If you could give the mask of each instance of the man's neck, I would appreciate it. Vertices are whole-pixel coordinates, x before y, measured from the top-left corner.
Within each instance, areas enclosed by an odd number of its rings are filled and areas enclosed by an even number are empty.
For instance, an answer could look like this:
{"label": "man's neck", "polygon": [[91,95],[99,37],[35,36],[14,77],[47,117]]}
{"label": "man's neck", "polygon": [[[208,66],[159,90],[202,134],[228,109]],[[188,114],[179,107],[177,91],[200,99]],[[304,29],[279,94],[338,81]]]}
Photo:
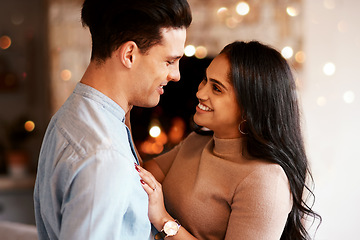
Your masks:
{"label": "man's neck", "polygon": [[106,62],[99,65],[95,61],[91,61],[80,82],[86,85],[90,86],[99,91],[111,99],[115,102],[127,113],[129,109],[129,104],[125,93],[126,93],[125,88],[121,86],[121,78],[120,73],[117,72],[116,69],[112,68],[111,63]]}

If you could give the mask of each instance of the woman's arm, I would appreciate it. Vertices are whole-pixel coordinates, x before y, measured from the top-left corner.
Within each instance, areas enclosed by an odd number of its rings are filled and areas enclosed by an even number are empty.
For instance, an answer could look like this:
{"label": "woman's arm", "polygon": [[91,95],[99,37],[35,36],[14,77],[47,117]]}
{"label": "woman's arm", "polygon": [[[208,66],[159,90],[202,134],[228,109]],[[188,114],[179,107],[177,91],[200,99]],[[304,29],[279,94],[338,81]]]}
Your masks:
{"label": "woman's arm", "polygon": [[[162,189],[162,185],[158,182],[152,174],[140,166],[136,166],[137,171],[138,171],[141,178],[141,182],[144,189],[149,197],[149,210],[148,215],[151,222],[158,231],[161,231],[165,223],[170,220],[175,220],[166,210],[164,205],[164,201]],[[180,240],[195,240],[197,239],[188,232],[184,227],[180,227],[179,231],[175,236],[169,237],[169,239]],[[161,171],[159,167],[155,161],[154,161],[159,171]]]}

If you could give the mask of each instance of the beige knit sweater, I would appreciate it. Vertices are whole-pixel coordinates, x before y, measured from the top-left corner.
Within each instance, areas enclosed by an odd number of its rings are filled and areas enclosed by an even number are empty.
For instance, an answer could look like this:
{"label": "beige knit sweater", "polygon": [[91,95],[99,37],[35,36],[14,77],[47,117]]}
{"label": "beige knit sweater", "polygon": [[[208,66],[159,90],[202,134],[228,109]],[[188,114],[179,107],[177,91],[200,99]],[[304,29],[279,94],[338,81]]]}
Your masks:
{"label": "beige knit sweater", "polygon": [[175,218],[191,233],[199,239],[254,240],[279,240],[288,216],[292,207],[292,203],[288,180],[283,170],[279,165],[243,156],[242,151],[242,139],[220,139],[210,136],[202,136],[192,132],[184,141],[171,151],[155,159],[166,176],[163,183],[163,189],[166,207],[169,213]]}

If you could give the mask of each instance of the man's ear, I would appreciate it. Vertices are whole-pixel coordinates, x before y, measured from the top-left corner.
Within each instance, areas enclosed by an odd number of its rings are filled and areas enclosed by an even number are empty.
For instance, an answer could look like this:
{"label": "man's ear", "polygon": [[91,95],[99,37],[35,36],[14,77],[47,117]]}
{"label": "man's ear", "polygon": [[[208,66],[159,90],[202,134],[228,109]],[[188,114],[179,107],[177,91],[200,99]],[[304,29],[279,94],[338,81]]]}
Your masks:
{"label": "man's ear", "polygon": [[133,41],[128,41],[121,45],[119,49],[118,48],[119,59],[123,65],[127,68],[131,68],[134,62],[136,54],[139,50],[136,43]]}

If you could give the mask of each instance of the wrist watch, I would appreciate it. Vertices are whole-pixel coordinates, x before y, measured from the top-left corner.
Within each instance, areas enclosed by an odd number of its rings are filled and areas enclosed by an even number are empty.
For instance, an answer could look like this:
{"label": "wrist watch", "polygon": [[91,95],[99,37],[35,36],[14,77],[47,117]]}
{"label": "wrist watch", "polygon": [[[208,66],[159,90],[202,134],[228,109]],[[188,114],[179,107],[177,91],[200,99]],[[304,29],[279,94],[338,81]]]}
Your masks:
{"label": "wrist watch", "polygon": [[155,236],[155,240],[158,240],[163,239],[167,237],[174,236],[176,235],[178,231],[181,226],[181,224],[177,221],[179,220],[170,220],[166,222],[165,223],[162,230],[158,233]]}

